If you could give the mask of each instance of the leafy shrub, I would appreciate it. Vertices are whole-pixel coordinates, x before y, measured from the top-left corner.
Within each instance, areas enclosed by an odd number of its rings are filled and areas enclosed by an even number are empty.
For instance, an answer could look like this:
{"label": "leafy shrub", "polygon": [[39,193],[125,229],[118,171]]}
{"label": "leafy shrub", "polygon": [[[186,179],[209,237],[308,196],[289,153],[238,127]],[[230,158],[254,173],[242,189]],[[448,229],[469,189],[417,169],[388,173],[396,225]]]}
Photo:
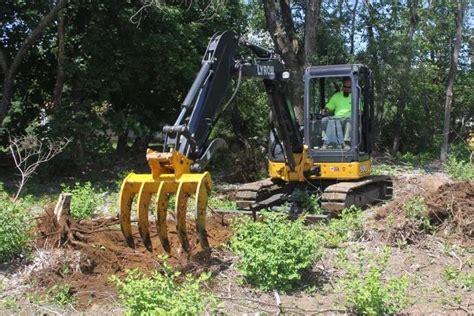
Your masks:
{"label": "leafy shrub", "polygon": [[314,231],[305,228],[302,218],[290,222],[284,214],[274,213],[262,213],[262,220],[256,222],[249,218],[241,218],[233,223],[234,236],[231,241],[231,248],[240,258],[236,268],[242,273],[248,283],[253,284],[264,290],[288,290],[300,280],[302,270],[309,268],[321,255]]}
{"label": "leafy shrub", "polygon": [[203,273],[196,279],[190,275],[186,275],[184,281],[179,283],[176,279],[181,276],[180,272],[173,272],[169,266],[165,262],[163,266],[164,270],[163,273],[156,272],[149,276],[147,276],[142,272],[137,269],[127,271],[127,275],[123,281],[115,276],[111,276],[111,282],[117,287],[120,299],[127,308],[127,315],[198,315],[205,311],[208,307],[216,304],[216,300],[213,295],[207,292],[202,289],[202,284],[210,278],[210,274]]}
{"label": "leafy shrub", "polygon": [[430,223],[430,219],[428,215],[428,209],[424,201],[423,197],[417,196],[408,200],[402,207],[404,211],[407,218],[416,224],[422,230],[429,233],[434,229]]}
{"label": "leafy shrub", "polygon": [[454,143],[450,144],[449,149],[449,156],[456,158],[459,162],[459,160],[468,161],[470,158],[471,150],[470,150],[468,145],[464,142],[460,142],[458,143]]}
{"label": "leafy shrub", "polygon": [[446,172],[455,180],[468,181],[474,181],[474,164],[461,160],[459,160],[454,157],[449,157],[445,165]]}
{"label": "leafy shrub", "polygon": [[30,213],[28,212],[30,204],[24,199],[20,199],[13,203],[10,199],[8,195],[3,189],[3,184],[0,182],[0,261],[6,261],[17,255],[20,255],[26,251],[30,237],[29,233],[32,221]]}
{"label": "leafy shrub", "polygon": [[362,211],[354,206],[351,207],[342,211],[340,218],[332,219],[327,225],[317,225],[317,233],[324,247],[333,248],[339,247],[341,243],[358,238],[362,233],[363,224]]}
{"label": "leafy shrub", "polygon": [[347,307],[358,314],[371,315],[383,315],[399,313],[403,307],[407,305],[408,300],[406,296],[409,284],[408,278],[404,276],[398,278],[384,279],[382,273],[386,267],[388,259],[390,255],[390,251],[386,248],[382,255],[375,255],[372,253],[359,252],[357,263],[352,263],[344,256],[339,263],[344,273],[339,283],[339,286],[344,295]]}
{"label": "leafy shrub", "polygon": [[99,205],[97,194],[95,190],[92,186],[90,182],[87,182],[82,185],[79,183],[75,183],[74,187],[63,186],[63,191],[66,192],[72,193],[71,207],[70,212],[73,218],[78,219],[86,219],[92,216]]}

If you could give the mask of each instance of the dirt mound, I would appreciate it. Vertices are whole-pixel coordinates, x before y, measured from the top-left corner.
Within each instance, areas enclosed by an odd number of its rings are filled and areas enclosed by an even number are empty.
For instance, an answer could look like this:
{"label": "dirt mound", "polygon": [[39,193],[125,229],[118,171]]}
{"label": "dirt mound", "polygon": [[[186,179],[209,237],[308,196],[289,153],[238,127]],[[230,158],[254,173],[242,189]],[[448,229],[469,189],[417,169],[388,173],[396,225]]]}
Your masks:
{"label": "dirt mound", "polygon": [[[153,252],[147,251],[139,237],[138,228],[133,225],[133,233],[136,243],[136,249],[129,248],[124,241],[117,218],[111,218],[77,222],[69,218],[68,225],[72,230],[66,236],[57,230],[57,224],[53,214],[53,205],[46,207],[44,216],[38,218],[38,228],[36,246],[40,248],[53,248],[60,245],[64,248],[64,257],[51,267],[31,274],[33,278],[44,290],[58,284],[66,284],[70,286],[79,306],[85,307],[93,299],[95,304],[99,300],[114,299],[114,287],[107,281],[112,274],[122,276],[127,269],[139,268],[143,271],[152,271],[160,268],[162,260],[159,256],[165,254],[158,237],[155,225],[151,225],[150,230],[153,246]],[[219,216],[208,217],[207,227],[209,242],[212,248],[210,251],[203,251],[199,244],[194,221],[189,219],[187,225],[191,252],[187,255],[182,249],[176,231],[176,221],[168,220],[168,231],[171,247],[168,262],[177,269],[184,271],[199,272],[203,270],[212,270],[220,269],[226,265],[217,247],[227,242],[231,234],[228,222]]]}
{"label": "dirt mound", "polygon": [[425,196],[425,202],[429,209],[428,215],[431,221],[442,226],[444,231],[453,234],[453,233],[468,238],[474,238],[474,182],[456,182],[458,183],[447,184],[443,185],[435,192]]}
{"label": "dirt mound", "polygon": [[[405,195],[379,209],[375,217],[377,221],[376,228],[382,232],[382,238],[388,242],[394,244],[401,242],[410,244],[415,243],[422,239],[426,233],[431,232],[445,236],[452,236],[464,241],[472,241],[474,238],[474,183],[470,182],[456,182],[454,183],[448,183],[438,186],[436,190],[417,195]],[[416,203],[415,202],[409,211],[407,205],[415,199],[419,199],[426,207]]]}

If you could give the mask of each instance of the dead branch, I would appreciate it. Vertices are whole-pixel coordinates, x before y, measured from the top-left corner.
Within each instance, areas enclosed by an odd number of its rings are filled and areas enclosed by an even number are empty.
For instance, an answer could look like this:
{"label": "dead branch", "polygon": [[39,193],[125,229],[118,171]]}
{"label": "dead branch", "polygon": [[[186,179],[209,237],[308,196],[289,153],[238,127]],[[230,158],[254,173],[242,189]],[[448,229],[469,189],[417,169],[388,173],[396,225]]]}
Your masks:
{"label": "dead branch", "polygon": [[28,136],[9,137],[9,147],[17,169],[20,171],[21,179],[18,185],[18,188],[13,201],[17,200],[24,186],[29,179],[40,165],[50,160],[57,155],[62,152],[72,139],[65,138],[57,140],[53,140],[48,138],[41,139],[32,135],[26,135]]}

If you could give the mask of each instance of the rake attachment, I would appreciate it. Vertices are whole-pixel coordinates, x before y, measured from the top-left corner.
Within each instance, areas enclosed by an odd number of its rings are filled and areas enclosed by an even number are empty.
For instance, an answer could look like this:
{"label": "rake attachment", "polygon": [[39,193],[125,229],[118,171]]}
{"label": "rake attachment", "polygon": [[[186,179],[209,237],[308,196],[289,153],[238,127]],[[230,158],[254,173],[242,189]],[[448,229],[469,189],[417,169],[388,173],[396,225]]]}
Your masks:
{"label": "rake attachment", "polygon": [[204,249],[209,248],[206,229],[206,210],[211,184],[211,180],[209,172],[199,173],[190,173],[190,168],[192,161],[177,151],[173,151],[169,153],[159,153],[148,149],[147,158],[152,174],[140,174],[130,173],[122,183],[119,200],[121,230],[129,247],[135,248],[135,243],[132,235],[131,216],[132,203],[137,194],[137,209],[139,234],[146,248],[152,252],[152,244],[149,229],[149,208],[152,196],[156,195],[156,213],[157,219],[156,224],[158,233],[163,249],[169,253],[171,249],[168,237],[167,220],[168,203],[171,195],[176,195],[175,211],[177,222],[178,237],[185,252],[189,252],[190,248],[186,228],[187,201],[190,196],[195,195],[196,226],[198,234],[199,242]]}

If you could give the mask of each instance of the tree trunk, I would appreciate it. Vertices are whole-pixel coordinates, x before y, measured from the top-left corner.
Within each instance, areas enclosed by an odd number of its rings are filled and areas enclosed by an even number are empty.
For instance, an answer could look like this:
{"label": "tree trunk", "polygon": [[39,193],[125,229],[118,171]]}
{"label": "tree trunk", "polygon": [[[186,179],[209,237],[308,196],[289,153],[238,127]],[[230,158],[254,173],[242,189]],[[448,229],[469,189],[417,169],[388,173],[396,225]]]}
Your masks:
{"label": "tree trunk", "polygon": [[378,61],[380,52],[377,48],[374,28],[376,28],[376,16],[377,12],[372,5],[369,0],[364,1],[367,12],[367,17],[365,22],[368,38],[367,48],[370,58],[370,67],[373,71],[374,77],[374,98],[380,102],[375,102],[375,115],[374,130],[375,140],[379,139],[381,132],[381,127],[383,123],[385,103],[384,105],[385,86],[380,74],[380,64]]}
{"label": "tree trunk", "polygon": [[116,155],[120,156],[124,154],[128,149],[128,137],[129,131],[128,127],[125,131],[118,136],[116,151]]}
{"label": "tree trunk", "polygon": [[[13,92],[13,83],[20,64],[31,46],[43,35],[44,31],[60,10],[67,4],[68,0],[58,0],[55,5],[33,30],[30,35],[24,42],[15,56],[11,64],[4,73],[4,78],[2,92],[2,97],[0,101],[0,126],[1,126],[9,108],[10,102]],[[2,68],[7,66],[6,60],[4,58],[0,58],[4,60],[2,63]]]}
{"label": "tree trunk", "polygon": [[454,46],[452,51],[450,68],[449,70],[447,88],[446,92],[445,107],[444,117],[443,140],[441,148],[440,156],[440,160],[444,163],[447,159],[448,152],[449,134],[450,128],[451,110],[453,99],[453,87],[458,65],[458,60],[462,39],[463,23],[464,15],[466,8],[466,0],[460,0],[457,5],[456,22],[456,34]]}
{"label": "tree trunk", "polygon": [[[403,66],[403,70],[402,77],[400,81],[400,86],[398,99],[399,103],[395,116],[395,122],[402,122],[403,118],[403,114],[409,101],[409,96],[411,95],[410,90],[411,67],[413,60],[413,49],[412,45],[414,32],[415,32],[418,22],[417,7],[418,9],[418,0],[407,1],[410,8],[410,24],[407,34],[407,39],[405,43],[406,61]],[[392,153],[396,153],[399,152],[402,138],[402,128],[395,128],[392,146]]]}
{"label": "tree trunk", "polygon": [[355,0],[354,6],[353,7],[351,11],[351,22],[350,41],[350,54],[353,55],[354,55],[355,48],[354,41],[356,25],[355,26],[357,13],[358,0]]}
{"label": "tree trunk", "polygon": [[305,55],[304,57],[306,66],[311,66],[312,56],[316,53],[317,44],[316,31],[317,31],[320,13],[320,9],[321,1],[317,0],[315,1],[308,1],[306,10],[305,25],[305,42],[304,47],[305,51]]}
{"label": "tree trunk", "polygon": [[[264,0],[263,3],[267,27],[274,43],[276,50],[282,57],[291,73],[290,93],[295,111],[296,118],[301,125],[303,122],[303,88],[301,82],[306,61],[314,52],[316,48],[316,34],[317,22],[319,18],[320,6],[320,0],[306,0],[305,33],[306,31],[304,45],[310,45],[307,49],[302,47],[298,40],[291,12],[291,8],[288,0]],[[275,5],[276,1],[279,5],[279,11]],[[314,27],[314,32],[310,29]]]}
{"label": "tree trunk", "polygon": [[57,76],[53,95],[53,99],[54,107],[60,106],[65,76],[64,71],[65,49],[65,41],[64,18],[64,9],[61,9],[58,14],[58,42],[57,71]]}

